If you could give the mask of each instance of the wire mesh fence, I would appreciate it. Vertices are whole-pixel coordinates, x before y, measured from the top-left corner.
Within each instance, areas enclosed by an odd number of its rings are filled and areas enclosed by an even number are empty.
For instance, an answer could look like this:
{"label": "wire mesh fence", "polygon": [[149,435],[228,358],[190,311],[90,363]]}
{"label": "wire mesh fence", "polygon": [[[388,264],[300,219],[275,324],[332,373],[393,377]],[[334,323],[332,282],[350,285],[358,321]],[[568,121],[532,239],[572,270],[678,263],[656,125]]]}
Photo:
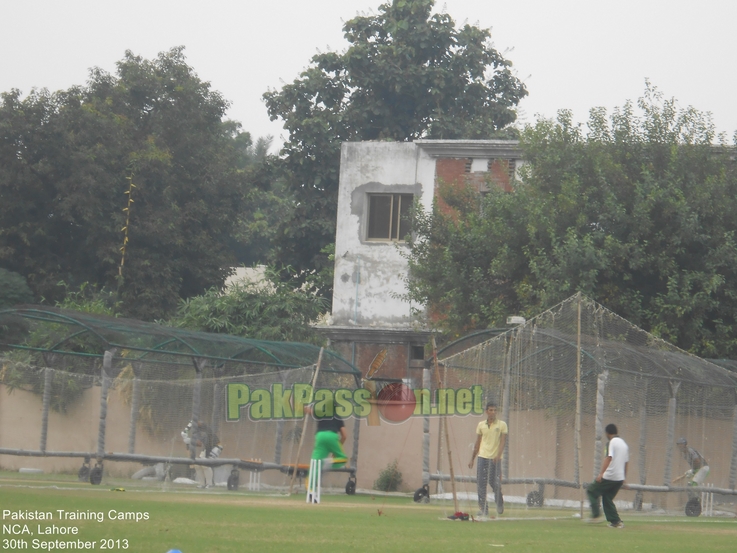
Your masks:
{"label": "wire mesh fence", "polygon": [[312,436],[304,436],[303,403],[320,395],[318,388],[332,392],[344,389],[349,396],[359,382],[357,369],[334,352],[311,344],[254,340],[225,334],[197,332],[133,320],[27,304],[0,311],[0,346],[4,356],[0,370],[0,387],[6,391],[0,403],[0,468],[16,468],[22,463],[53,473],[79,471],[80,477],[89,476],[91,482],[98,484],[103,473],[156,481],[208,479],[210,469],[215,470],[215,480],[222,484],[228,472],[242,468],[252,473],[250,481],[265,485],[281,483],[299,471],[291,465],[298,464],[296,447],[303,445],[308,460]]}
{"label": "wire mesh fence", "polygon": [[[629,508],[647,512],[700,513],[700,494],[708,494],[710,511],[719,514],[722,503],[734,503],[737,478],[737,374],[673,347],[583,296],[575,296],[530,321],[427,366],[420,381],[406,382],[412,391],[395,406],[367,405],[366,383],[328,358],[320,372],[314,362],[294,367],[300,355],[276,368],[265,363],[275,350],[248,345],[256,353],[245,360],[215,354],[208,358],[161,352],[169,342],[184,343],[182,336],[159,336],[144,350],[115,349],[102,358],[47,350],[32,358],[24,351],[6,353],[0,364],[0,467],[13,470],[32,465],[48,472],[72,472],[89,477],[101,463],[105,475],[136,479],[155,487],[178,481],[203,482],[197,466],[213,468],[215,483],[229,486],[233,470],[246,471],[238,484],[253,489],[289,488],[307,472],[292,465],[308,464],[315,428],[305,426],[301,405],[329,398],[350,430],[346,449],[353,468],[374,474],[395,461],[407,487],[422,484],[419,500],[452,493],[445,510],[476,510],[476,468],[468,466],[485,403],[492,398],[509,430],[502,467],[504,498],[530,508],[583,506],[586,486],[600,470],[606,441],[604,425],[614,423],[629,446],[628,490],[619,491],[618,500]],[[184,443],[182,432],[189,433],[188,424],[202,421],[223,447],[218,458],[199,457],[200,451]],[[710,469],[706,482],[694,480],[688,447],[700,452]],[[222,338],[232,349],[227,355],[240,355],[242,344]],[[68,346],[79,332],[64,331],[63,340]],[[282,359],[289,351],[289,343],[278,347]],[[370,487],[376,476],[369,477],[362,487]],[[343,487],[346,474],[333,482]],[[685,437],[687,446],[676,443]]]}
{"label": "wire mesh fence", "polygon": [[[439,368],[444,388],[461,389],[480,384],[484,392],[484,400],[493,399],[499,406],[499,418],[508,423],[509,433],[503,462],[504,494],[530,506],[583,504],[585,487],[599,472],[607,439],[603,431],[607,423],[616,423],[621,437],[629,444],[630,458],[626,480],[630,489],[619,492],[618,499],[636,510],[665,510],[692,513],[703,487],[685,472],[691,469],[686,448],[675,443],[682,437],[704,457],[709,467],[709,494],[733,503],[737,476],[737,374],[687,353],[646,332],[585,297],[577,295],[512,330],[442,360]],[[457,494],[476,496],[475,471],[467,467],[478,418],[452,418],[448,424],[452,439],[447,443],[438,436],[436,469],[424,480],[441,482],[441,491],[450,492],[448,466],[454,465]]]}
{"label": "wire mesh fence", "polygon": [[[233,376],[202,377],[209,372],[201,360],[180,364],[131,361],[109,354],[103,363],[90,357],[89,366],[76,373],[58,368],[32,366],[9,357],[0,360],[0,382],[5,390],[0,407],[0,466],[14,470],[30,465],[49,473],[78,473],[80,478],[98,485],[102,476],[132,478],[147,485],[190,484],[242,485],[239,470],[249,472],[248,489],[261,490],[291,486],[296,467],[298,487],[306,471],[314,437],[305,424],[304,405],[329,392],[331,399],[338,390],[351,397],[357,380],[349,373],[316,370],[316,365]],[[210,446],[219,445],[216,456],[206,444],[184,443],[185,434],[191,434],[192,423],[200,423],[213,437]],[[198,470],[198,465],[214,471],[210,480]],[[63,368],[65,355],[50,360]],[[80,358],[74,358],[75,369],[79,371]],[[219,362],[219,371],[228,370]]]}

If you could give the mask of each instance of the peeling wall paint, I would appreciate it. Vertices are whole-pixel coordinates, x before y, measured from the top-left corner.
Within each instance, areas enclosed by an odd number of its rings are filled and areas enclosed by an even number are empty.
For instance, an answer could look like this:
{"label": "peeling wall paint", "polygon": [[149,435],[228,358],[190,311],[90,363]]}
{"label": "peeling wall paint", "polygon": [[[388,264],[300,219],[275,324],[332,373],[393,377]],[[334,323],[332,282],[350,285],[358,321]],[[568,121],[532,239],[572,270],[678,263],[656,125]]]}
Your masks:
{"label": "peeling wall paint", "polygon": [[391,193],[412,194],[429,209],[433,191],[434,161],[413,143],[373,142],[344,143],[342,147],[336,240],[334,292],[332,318],[335,325],[375,326],[408,328],[412,322],[411,305],[397,297],[405,293],[407,263],[400,253],[405,247],[401,243],[366,240],[367,195],[371,193]]}
{"label": "peeling wall paint", "polygon": [[402,297],[406,292],[407,261],[402,254],[407,249],[402,242],[367,240],[368,195],[376,193],[412,194],[426,212],[431,211],[436,182],[436,163],[439,159],[455,161],[461,176],[466,161],[472,174],[466,177],[483,184],[485,172],[481,170],[490,166],[490,160],[520,158],[517,141],[490,140],[486,141],[443,140],[422,140],[414,142],[363,142],[343,143],[341,151],[340,181],[336,233],[335,266],[332,324],[338,326],[377,327],[392,329],[410,329],[418,323],[413,318],[413,306]]}

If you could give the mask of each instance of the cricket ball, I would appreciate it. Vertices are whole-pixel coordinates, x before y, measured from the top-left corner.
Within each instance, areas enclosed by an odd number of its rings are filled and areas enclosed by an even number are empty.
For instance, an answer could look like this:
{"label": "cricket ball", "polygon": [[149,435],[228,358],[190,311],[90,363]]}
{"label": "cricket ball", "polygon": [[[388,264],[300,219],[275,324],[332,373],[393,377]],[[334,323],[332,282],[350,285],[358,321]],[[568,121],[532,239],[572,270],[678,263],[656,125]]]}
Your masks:
{"label": "cricket ball", "polygon": [[416,405],[416,398],[413,390],[402,383],[398,382],[386,384],[379,392],[378,397],[378,408],[381,416],[386,422],[398,423],[406,421],[414,412]]}

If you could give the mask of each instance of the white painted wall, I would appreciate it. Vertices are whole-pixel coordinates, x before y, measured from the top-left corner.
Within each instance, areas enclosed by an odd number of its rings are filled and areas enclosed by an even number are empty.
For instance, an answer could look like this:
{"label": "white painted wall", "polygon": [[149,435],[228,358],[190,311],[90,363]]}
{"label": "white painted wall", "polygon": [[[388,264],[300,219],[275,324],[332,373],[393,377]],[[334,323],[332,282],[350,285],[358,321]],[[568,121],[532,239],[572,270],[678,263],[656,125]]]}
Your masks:
{"label": "white painted wall", "polygon": [[472,159],[472,172],[483,172],[487,170],[488,160],[501,157],[519,159],[519,150],[517,141],[501,140],[422,140],[414,142],[355,142],[342,144],[336,235],[334,290],[331,324],[336,326],[377,327],[389,329],[417,329],[417,322],[412,317],[412,306],[400,297],[406,293],[407,261],[402,255],[405,246],[392,242],[366,241],[367,195],[371,193],[398,193],[413,194],[421,203],[425,211],[430,212],[434,193],[436,169],[436,159],[440,157]]}
{"label": "white painted wall", "polygon": [[406,261],[400,253],[404,246],[395,242],[365,241],[366,229],[364,222],[367,208],[367,194],[379,192],[390,193],[410,193],[420,200],[426,210],[431,209],[434,184],[435,161],[414,143],[378,142],[359,142],[342,144],[336,240],[336,253],[332,321],[334,325],[393,328],[410,328],[412,324],[411,304],[396,297],[405,293]]}

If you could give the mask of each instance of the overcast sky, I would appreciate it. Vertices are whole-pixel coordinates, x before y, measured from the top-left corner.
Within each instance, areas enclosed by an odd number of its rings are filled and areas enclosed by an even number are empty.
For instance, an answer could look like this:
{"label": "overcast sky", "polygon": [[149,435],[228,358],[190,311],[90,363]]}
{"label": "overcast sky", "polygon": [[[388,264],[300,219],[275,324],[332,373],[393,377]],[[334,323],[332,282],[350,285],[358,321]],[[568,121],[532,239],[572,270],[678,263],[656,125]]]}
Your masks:
{"label": "overcast sky", "polygon": [[[285,134],[279,122],[269,122],[261,94],[295,79],[317,51],[343,51],[347,45],[341,33],[343,22],[358,14],[376,12],[381,0],[126,0],[3,0],[0,23],[0,92],[18,88],[26,95],[32,87],[58,90],[85,83],[90,68],[97,67],[112,72],[126,50],[150,59],[174,46],[184,45],[187,59],[202,80],[208,81],[232,103],[227,117],[238,121],[255,136],[273,135],[277,144]],[[494,46],[513,62],[517,76],[525,82],[530,95],[520,104],[522,122],[534,122],[537,115],[553,117],[560,108],[572,109],[576,120],[586,121],[590,107],[603,106],[610,110],[642,95],[647,78],[667,96],[676,98],[681,106],[711,112],[718,131],[732,135],[737,129],[737,31],[737,0],[449,0],[436,3],[436,11],[446,11],[459,24],[466,22],[491,29]]]}

